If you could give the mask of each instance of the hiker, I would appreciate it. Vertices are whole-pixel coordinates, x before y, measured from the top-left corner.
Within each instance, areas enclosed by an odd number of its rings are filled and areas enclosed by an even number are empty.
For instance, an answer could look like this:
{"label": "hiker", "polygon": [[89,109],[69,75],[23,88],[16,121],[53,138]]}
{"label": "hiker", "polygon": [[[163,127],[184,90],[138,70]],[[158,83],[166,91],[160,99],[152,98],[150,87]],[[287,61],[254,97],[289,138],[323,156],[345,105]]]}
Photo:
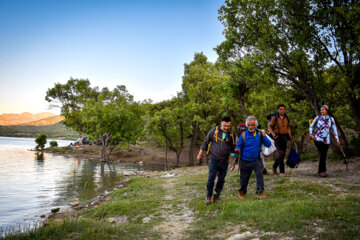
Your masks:
{"label": "hiker", "polygon": [[254,116],[249,116],[246,120],[246,125],[248,129],[244,133],[243,131],[245,141],[243,141],[243,137],[240,135],[235,151],[240,153],[240,161],[239,165],[240,171],[240,183],[241,187],[239,190],[239,198],[244,199],[247,192],[247,188],[250,177],[253,170],[255,171],[257,184],[256,193],[259,199],[266,198],[263,193],[264,189],[263,170],[263,164],[260,158],[261,144],[263,144],[267,147],[271,146],[271,141],[267,138],[264,130],[257,130],[258,122]]}
{"label": "hiker", "polygon": [[[247,127],[246,128],[246,123],[242,123],[237,126],[237,135],[239,139],[240,137],[242,133],[242,132],[246,131]],[[263,166],[263,173],[264,175],[267,174],[267,170],[265,166],[265,157],[262,151],[260,153],[260,159],[262,160]],[[261,125],[259,124],[257,128],[260,129],[261,129]],[[237,161],[236,163],[238,163]]]}
{"label": "hiker", "polygon": [[210,204],[213,193],[214,184],[216,176],[218,177],[215,189],[215,193],[213,197],[213,202],[220,202],[220,196],[223,186],[225,182],[225,177],[227,173],[228,163],[229,158],[230,154],[235,158],[235,140],[234,135],[231,129],[231,119],[228,117],[224,117],[221,122],[220,126],[216,126],[210,130],[200,148],[200,150],[197,156],[197,160],[200,162],[202,159],[203,153],[205,152],[210,155],[209,174],[207,184],[207,196],[205,200],[205,204]]}
{"label": "hiker", "polygon": [[[320,154],[320,160],[318,170],[318,175],[321,177],[327,177],[328,175],[326,172],[326,162],[327,152],[329,148],[330,142],[330,130],[331,128],[336,140],[339,147],[341,143],[340,143],[335,122],[334,118],[329,116],[329,109],[327,105],[323,105],[320,109],[321,116],[317,116],[313,121],[309,129],[310,136],[314,141],[315,145],[318,150]],[[315,133],[314,130],[315,126],[316,128]]]}
{"label": "hiker", "polygon": [[284,160],[286,152],[287,145],[287,141],[290,140],[293,146],[293,139],[292,139],[290,123],[289,119],[285,112],[286,108],[284,104],[281,104],[277,106],[278,113],[274,114],[271,118],[269,125],[268,130],[273,137],[278,155],[273,165],[272,169],[274,174],[278,174],[277,169],[278,165],[280,172],[280,176],[285,176]]}

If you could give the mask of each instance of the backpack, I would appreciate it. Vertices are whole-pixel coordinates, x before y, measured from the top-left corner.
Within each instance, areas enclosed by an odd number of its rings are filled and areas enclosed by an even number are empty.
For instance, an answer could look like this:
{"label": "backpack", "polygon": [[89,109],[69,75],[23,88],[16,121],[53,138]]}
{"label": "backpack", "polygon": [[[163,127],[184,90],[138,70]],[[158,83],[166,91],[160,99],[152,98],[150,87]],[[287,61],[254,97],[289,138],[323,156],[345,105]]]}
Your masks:
{"label": "backpack", "polygon": [[[278,124],[277,119],[279,114],[277,113],[272,113],[266,116],[266,117],[268,121],[271,121],[272,117],[275,116],[275,120],[274,124]],[[287,120],[288,122],[289,125],[290,123],[290,121],[286,113],[284,116]],[[273,126],[272,129],[274,129]]]}
{"label": "backpack", "polygon": [[[218,139],[219,140],[224,142],[222,139],[217,136],[218,132],[218,127],[217,125],[213,136],[213,138],[215,138],[217,143]],[[233,132],[232,133],[232,130],[230,134],[234,145],[235,145],[235,140]],[[206,154],[207,155],[209,154],[210,146],[211,148],[212,141],[211,141],[208,146],[208,148]]]}

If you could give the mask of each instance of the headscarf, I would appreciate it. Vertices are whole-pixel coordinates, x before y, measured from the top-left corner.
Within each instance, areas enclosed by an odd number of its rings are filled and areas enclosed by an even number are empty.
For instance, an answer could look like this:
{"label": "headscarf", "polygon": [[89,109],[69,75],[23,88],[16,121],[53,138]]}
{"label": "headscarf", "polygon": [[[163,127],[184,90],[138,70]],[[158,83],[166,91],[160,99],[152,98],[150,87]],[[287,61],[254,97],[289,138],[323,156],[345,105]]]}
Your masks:
{"label": "headscarf", "polygon": [[329,109],[327,105],[323,105],[319,108],[321,109],[322,108],[326,109],[327,113],[329,110]]}

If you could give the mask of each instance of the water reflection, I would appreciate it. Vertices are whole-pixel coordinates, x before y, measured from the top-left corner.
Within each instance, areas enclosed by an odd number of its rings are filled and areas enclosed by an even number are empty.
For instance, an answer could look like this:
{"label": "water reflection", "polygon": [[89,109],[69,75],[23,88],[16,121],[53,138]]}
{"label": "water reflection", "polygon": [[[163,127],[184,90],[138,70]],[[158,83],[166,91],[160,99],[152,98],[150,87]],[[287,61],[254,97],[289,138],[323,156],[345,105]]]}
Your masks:
{"label": "water reflection", "polygon": [[[111,163],[88,159],[84,159],[66,156],[62,156],[45,153],[36,153],[25,150],[28,148],[0,146],[0,226],[3,230],[16,226],[28,227],[32,223],[39,220],[41,215],[49,213],[52,208],[57,207],[66,208],[70,202],[79,201],[80,204],[85,203],[106,191],[111,191],[116,185],[120,184],[124,181],[123,172],[127,171],[151,171],[155,168],[152,166],[142,166],[117,162]],[[155,170],[160,170],[164,166],[159,166]]]}

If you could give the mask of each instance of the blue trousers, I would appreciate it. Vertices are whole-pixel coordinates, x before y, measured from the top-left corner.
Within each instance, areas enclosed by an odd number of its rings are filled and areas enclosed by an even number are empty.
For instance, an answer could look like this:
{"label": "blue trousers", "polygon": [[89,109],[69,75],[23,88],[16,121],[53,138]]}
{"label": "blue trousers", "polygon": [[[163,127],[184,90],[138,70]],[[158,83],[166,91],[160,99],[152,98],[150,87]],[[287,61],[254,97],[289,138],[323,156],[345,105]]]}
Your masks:
{"label": "blue trousers", "polygon": [[224,184],[225,182],[225,177],[227,173],[228,164],[228,160],[220,161],[212,157],[209,166],[209,174],[207,184],[207,197],[211,197],[213,194],[214,182],[217,175],[218,177],[215,189],[216,194],[220,195]]}

